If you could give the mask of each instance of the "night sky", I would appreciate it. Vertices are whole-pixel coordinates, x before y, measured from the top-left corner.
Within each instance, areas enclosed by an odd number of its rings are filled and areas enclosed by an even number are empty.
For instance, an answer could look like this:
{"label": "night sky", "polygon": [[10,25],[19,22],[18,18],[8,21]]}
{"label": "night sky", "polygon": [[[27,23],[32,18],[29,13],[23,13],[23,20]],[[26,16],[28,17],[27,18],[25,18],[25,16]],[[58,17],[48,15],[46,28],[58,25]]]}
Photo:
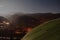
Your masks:
{"label": "night sky", "polygon": [[46,12],[59,13],[60,11],[60,0],[0,0],[0,15],[12,14],[16,12],[31,13],[46,13]]}

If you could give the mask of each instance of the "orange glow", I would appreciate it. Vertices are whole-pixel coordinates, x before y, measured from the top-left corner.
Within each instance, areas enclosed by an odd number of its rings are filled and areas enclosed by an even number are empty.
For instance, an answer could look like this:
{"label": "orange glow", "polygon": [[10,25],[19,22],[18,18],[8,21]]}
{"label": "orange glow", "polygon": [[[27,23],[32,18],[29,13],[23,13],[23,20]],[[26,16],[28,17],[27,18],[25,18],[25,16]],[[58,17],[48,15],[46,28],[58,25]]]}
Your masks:
{"label": "orange glow", "polygon": [[32,28],[27,28],[27,30],[28,32],[32,30]]}
{"label": "orange glow", "polygon": [[14,33],[19,34],[23,32],[21,32],[17,31]]}
{"label": "orange glow", "polygon": [[32,30],[32,28],[28,27],[30,28],[25,28],[24,31],[27,32],[28,32]]}
{"label": "orange glow", "polygon": [[15,32],[16,34],[20,34],[23,33],[18,30],[16,30]]}

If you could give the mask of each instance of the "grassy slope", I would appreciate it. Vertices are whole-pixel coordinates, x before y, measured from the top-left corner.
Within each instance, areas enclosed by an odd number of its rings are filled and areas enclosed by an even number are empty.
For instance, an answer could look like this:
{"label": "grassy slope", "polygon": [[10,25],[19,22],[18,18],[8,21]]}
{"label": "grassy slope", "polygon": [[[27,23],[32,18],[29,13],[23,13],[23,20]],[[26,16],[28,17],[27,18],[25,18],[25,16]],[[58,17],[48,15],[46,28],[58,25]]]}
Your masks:
{"label": "grassy slope", "polygon": [[32,31],[26,34],[22,39],[23,40],[60,40],[60,19],[55,19],[57,20],[52,20],[41,25],[40,25],[32,30]]}

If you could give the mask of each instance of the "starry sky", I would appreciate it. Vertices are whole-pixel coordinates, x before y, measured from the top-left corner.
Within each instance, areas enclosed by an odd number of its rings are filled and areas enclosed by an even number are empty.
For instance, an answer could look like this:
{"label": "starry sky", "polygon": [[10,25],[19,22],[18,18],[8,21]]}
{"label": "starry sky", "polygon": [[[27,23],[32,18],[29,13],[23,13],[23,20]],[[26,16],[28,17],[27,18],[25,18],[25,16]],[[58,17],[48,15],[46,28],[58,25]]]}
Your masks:
{"label": "starry sky", "polygon": [[0,0],[0,15],[3,15],[12,14],[16,12],[31,13],[42,13],[51,12],[56,13],[60,13],[60,0]]}

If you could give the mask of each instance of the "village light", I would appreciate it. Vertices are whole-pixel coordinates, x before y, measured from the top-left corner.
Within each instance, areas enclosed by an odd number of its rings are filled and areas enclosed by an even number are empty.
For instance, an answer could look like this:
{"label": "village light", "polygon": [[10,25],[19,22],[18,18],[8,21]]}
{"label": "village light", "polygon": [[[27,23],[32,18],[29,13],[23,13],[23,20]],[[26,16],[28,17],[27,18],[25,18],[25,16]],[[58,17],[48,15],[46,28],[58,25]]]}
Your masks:
{"label": "village light", "polygon": [[9,25],[11,23],[7,22],[5,24]]}
{"label": "village light", "polygon": [[11,23],[4,21],[2,22],[8,25]]}

